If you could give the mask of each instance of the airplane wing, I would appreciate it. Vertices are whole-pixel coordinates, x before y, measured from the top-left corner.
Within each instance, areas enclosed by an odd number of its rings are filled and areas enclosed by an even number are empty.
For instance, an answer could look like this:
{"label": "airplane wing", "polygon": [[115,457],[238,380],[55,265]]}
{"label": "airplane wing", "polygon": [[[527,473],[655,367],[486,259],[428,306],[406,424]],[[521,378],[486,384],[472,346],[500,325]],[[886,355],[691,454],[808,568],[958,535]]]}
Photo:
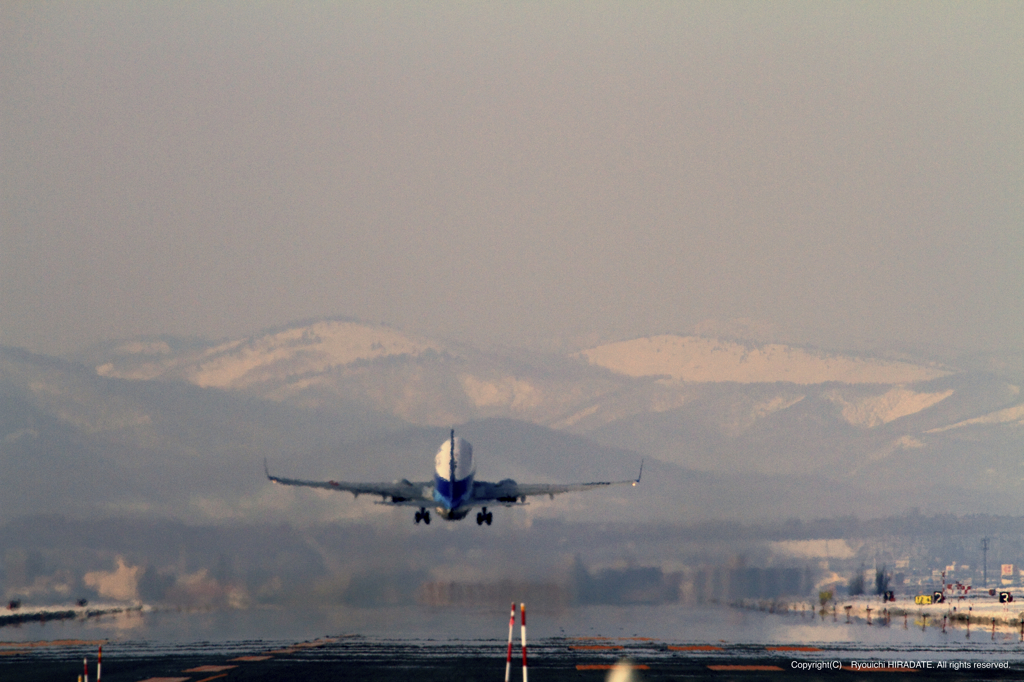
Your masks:
{"label": "airplane wing", "polygon": [[381,495],[382,499],[381,504],[396,505],[419,506],[433,503],[432,492],[433,484],[429,482],[412,482],[404,480],[387,483],[357,483],[333,481],[311,481],[285,478],[271,475],[265,461],[265,472],[268,479],[278,484],[285,485],[310,487],[351,492],[357,497],[361,494]]}
{"label": "airplane wing", "polygon": [[507,506],[524,503],[528,496],[547,495],[553,499],[554,495],[569,492],[582,491],[616,485],[630,484],[636,486],[641,481],[643,461],[641,461],[640,471],[637,479],[622,481],[557,484],[522,484],[508,478],[498,483],[474,482],[473,502],[479,504],[491,503],[495,502]]}

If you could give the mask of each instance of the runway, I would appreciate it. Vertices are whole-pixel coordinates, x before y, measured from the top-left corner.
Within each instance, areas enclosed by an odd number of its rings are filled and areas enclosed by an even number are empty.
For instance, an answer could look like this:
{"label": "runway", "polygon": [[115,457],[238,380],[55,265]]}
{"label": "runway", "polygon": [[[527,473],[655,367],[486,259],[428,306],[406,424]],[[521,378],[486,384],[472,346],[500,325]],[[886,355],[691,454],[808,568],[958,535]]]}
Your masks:
{"label": "runway", "polygon": [[[634,661],[642,680],[718,679],[725,680],[842,680],[846,679],[923,680],[1021,679],[1024,675],[1024,659],[1019,648],[1002,652],[976,651],[968,647],[928,648],[885,651],[857,646],[758,645],[711,642],[672,643],[645,638],[589,638],[555,637],[528,645],[529,681],[563,680],[604,681],[609,667],[624,656]],[[261,641],[156,645],[143,642],[111,642],[103,647],[102,680],[106,682],[256,682],[364,680],[433,682],[437,681],[494,682],[504,677],[506,642],[498,640],[459,641],[391,640],[342,635],[289,644]],[[90,681],[94,682],[98,642],[70,641],[13,643],[0,648],[0,679],[24,682],[74,681],[83,671],[83,657],[89,660]],[[513,656],[512,681],[522,680],[519,646]]]}

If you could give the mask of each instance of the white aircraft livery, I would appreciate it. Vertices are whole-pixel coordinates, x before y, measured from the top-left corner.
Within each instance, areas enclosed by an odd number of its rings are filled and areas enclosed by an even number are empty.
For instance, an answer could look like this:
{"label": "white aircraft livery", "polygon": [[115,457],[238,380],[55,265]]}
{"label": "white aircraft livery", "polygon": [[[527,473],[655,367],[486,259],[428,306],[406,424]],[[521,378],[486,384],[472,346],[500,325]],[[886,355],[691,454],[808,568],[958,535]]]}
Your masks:
{"label": "white aircraft livery", "polygon": [[520,484],[510,478],[494,483],[475,480],[472,444],[456,435],[453,428],[449,441],[442,443],[436,455],[433,482],[412,482],[405,480],[388,483],[353,483],[333,481],[310,481],[271,476],[265,461],[265,472],[268,479],[278,484],[322,488],[351,492],[357,497],[361,494],[381,495],[382,500],[378,504],[421,507],[415,514],[415,522],[430,523],[431,515],[428,506],[433,506],[439,516],[450,521],[464,519],[475,506],[483,508],[476,515],[477,525],[491,525],[494,515],[486,509],[488,504],[509,507],[525,504],[527,496],[548,495],[553,499],[555,494],[623,484],[637,485],[642,475],[643,461],[637,479],[624,481],[558,484]]}

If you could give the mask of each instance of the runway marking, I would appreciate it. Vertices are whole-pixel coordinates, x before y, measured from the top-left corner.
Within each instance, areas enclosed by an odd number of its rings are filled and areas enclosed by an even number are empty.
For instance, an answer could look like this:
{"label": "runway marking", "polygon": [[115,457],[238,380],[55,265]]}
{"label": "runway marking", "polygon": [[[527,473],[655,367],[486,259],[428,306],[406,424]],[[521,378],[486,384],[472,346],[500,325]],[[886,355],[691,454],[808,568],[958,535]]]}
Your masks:
{"label": "runway marking", "polygon": [[791,652],[819,652],[823,650],[817,647],[795,646],[778,646],[774,647],[766,647],[766,651]]}
{"label": "runway marking", "polygon": [[188,673],[222,672],[228,670],[238,667],[233,665],[205,665],[181,671]]}
{"label": "runway marking", "polygon": [[571,650],[622,650],[624,647],[620,645],[576,645],[568,647]]}
{"label": "runway marking", "polygon": [[36,647],[59,646],[96,646],[106,644],[108,640],[70,640],[37,641],[31,642],[0,642],[0,647]]}
{"label": "runway marking", "polygon": [[670,645],[667,648],[672,651],[722,651],[725,650],[721,647],[710,645],[675,646]]}
{"label": "runway marking", "polygon": [[293,654],[305,649],[322,647],[328,644],[336,643],[339,639],[335,637],[325,637],[309,642],[302,642],[291,645],[285,648],[268,651],[267,654]]}
{"label": "runway marking", "polygon": [[[617,666],[613,664],[577,664],[575,668],[579,671],[584,670],[609,670]],[[635,664],[630,666],[631,669],[644,670],[650,670],[649,666],[644,664]]]}
{"label": "runway marking", "polygon": [[784,669],[778,666],[766,665],[709,665],[708,668],[715,671],[781,671]]}
{"label": "runway marking", "polygon": [[198,681],[199,682],[209,682],[216,679],[227,677],[227,673],[223,673],[221,674],[209,677],[203,679]]}
{"label": "runway marking", "polygon": [[250,656],[244,656],[231,659],[230,658],[230,662],[256,662],[270,660],[274,657],[267,655],[252,655]]}
{"label": "runway marking", "polygon": [[292,648],[314,648],[324,646],[324,645],[337,642],[339,638],[321,638],[310,642],[305,642],[292,645]]}
{"label": "runway marking", "polygon": [[575,637],[567,638],[574,641],[594,641],[611,640],[612,638],[604,636],[579,636]]}
{"label": "runway marking", "polygon": [[631,637],[616,637],[614,638],[606,636],[578,636],[565,638],[571,641],[645,641],[659,641],[654,638],[637,636]]}

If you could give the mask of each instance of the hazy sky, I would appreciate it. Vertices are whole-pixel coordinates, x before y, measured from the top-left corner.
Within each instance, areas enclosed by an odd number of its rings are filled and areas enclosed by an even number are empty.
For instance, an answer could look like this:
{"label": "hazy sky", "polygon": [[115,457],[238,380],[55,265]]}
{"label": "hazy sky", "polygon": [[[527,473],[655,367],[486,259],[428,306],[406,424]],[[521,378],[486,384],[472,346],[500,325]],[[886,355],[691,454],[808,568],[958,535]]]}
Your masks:
{"label": "hazy sky", "polygon": [[725,3],[355,3],[5,2],[0,5],[2,184],[0,207],[0,343],[60,354],[101,339],[160,333],[225,338],[308,317],[343,315],[482,344],[545,345],[688,331],[706,319],[750,318],[784,336],[836,347],[918,346],[986,350],[1024,347],[1024,3]]}

